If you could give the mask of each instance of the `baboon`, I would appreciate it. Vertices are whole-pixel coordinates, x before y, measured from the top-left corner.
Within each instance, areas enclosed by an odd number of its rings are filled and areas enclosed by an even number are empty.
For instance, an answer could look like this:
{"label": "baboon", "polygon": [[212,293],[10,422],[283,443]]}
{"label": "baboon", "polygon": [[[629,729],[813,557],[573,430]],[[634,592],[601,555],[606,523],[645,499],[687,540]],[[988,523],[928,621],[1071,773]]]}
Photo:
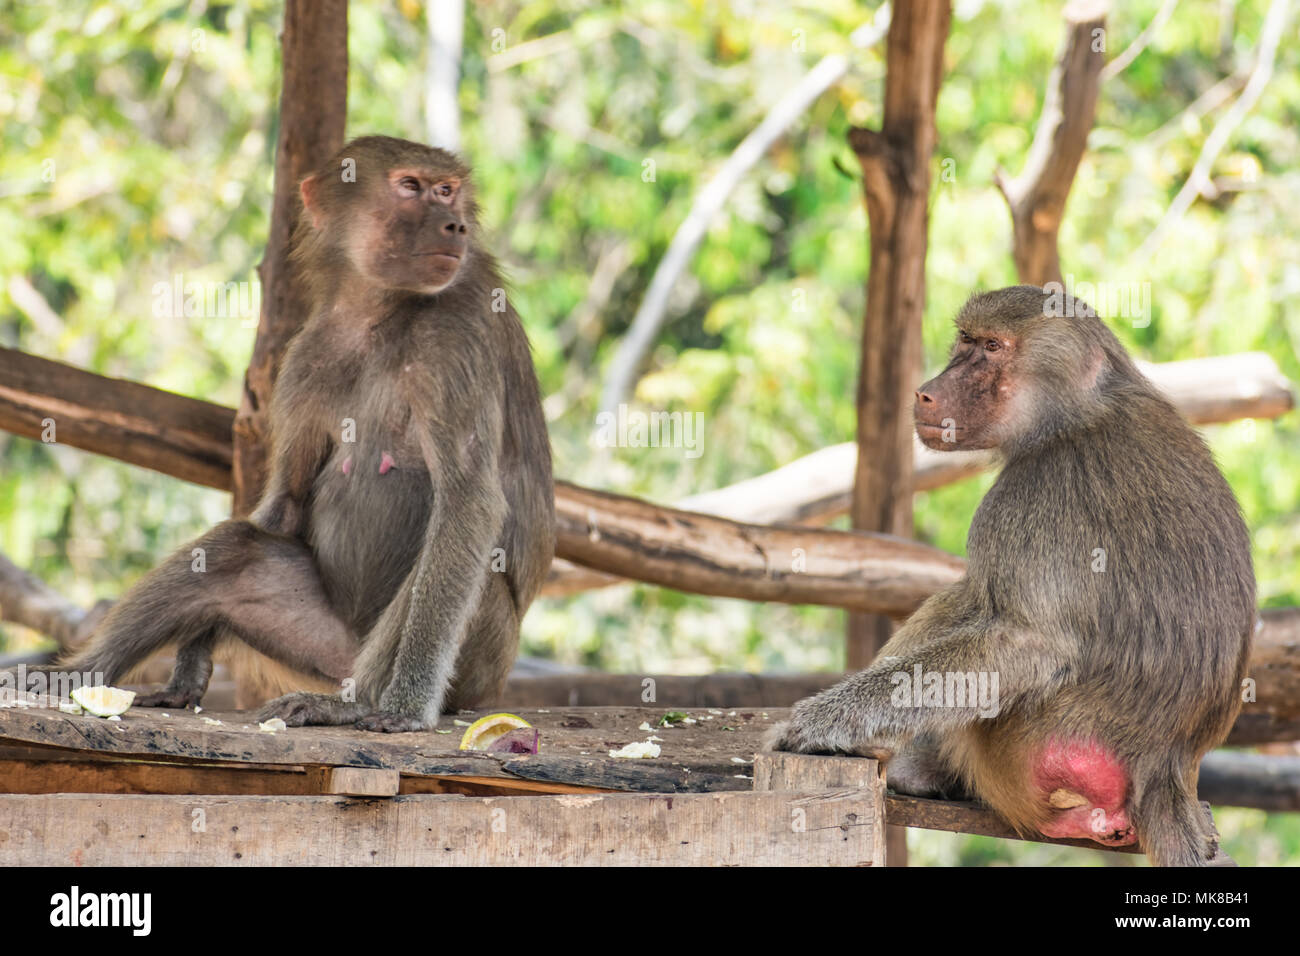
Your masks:
{"label": "baboon", "polygon": [[[797,752],[870,754],[886,759],[891,786],[920,795],[974,795],[1024,833],[1090,838],[1108,846],[1138,843],[1158,865],[1200,865],[1215,853],[1213,834],[1196,801],[1199,759],[1226,736],[1240,708],[1240,689],[1256,619],[1255,588],[1248,534],[1236,500],[1201,439],[1139,371],[1113,334],[1083,301],[1028,285],[974,295],[957,315],[958,336],[946,369],[916,391],[914,413],[919,438],[934,450],[998,448],[1005,464],[970,523],[966,577],[928,599],[897,631],[870,667],[794,707],[790,721],[773,728],[768,746]],[[935,688],[971,689],[980,674],[997,677],[998,706],[982,714],[969,693],[942,695]],[[919,697],[910,685],[919,677],[926,689]]]}
{"label": "baboon", "polygon": [[264,495],[250,518],[225,521],[151,571],[110,612],[87,647],[61,666],[118,681],[144,657],[170,642],[176,645],[176,666],[168,687],[136,701],[143,706],[187,707],[198,703],[207,687],[215,645],[234,639],[307,676],[356,690],[354,694],[293,693],[267,704],[258,719],[280,716],[290,725],[351,723],[373,731],[412,731],[434,726],[442,712],[489,700],[500,693],[515,655],[521,618],[540,588],[554,552],[554,509],[550,447],[528,343],[492,256],[482,247],[469,168],[449,152],[393,138],[372,135],[352,141],[301,183],[302,205],[291,256],[314,302],[309,318],[286,351],[269,412],[273,463]]}

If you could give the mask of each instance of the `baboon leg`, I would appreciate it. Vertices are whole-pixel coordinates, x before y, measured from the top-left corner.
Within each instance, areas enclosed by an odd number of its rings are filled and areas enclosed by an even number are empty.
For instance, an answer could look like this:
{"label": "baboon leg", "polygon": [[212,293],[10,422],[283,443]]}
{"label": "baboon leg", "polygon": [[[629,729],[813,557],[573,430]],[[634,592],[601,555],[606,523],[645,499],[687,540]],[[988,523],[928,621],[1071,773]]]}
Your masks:
{"label": "baboon leg", "polygon": [[332,610],[308,548],[297,540],[267,533],[246,520],[225,521],[191,544],[168,557],[109,611],[92,641],[63,664],[64,668],[101,675],[106,684],[118,682],[139,662],[171,642],[178,646],[177,668],[160,701],[169,706],[182,706],[177,701],[201,698],[211,671],[211,656],[218,631],[229,631],[258,651],[297,670],[337,681],[351,674],[358,644],[348,627]]}
{"label": "baboon leg", "polygon": [[1196,798],[1195,793],[1175,771],[1153,775],[1147,780],[1145,788],[1135,801],[1132,816],[1139,842],[1154,866],[1205,866],[1217,851],[1217,842]]}
{"label": "baboon leg", "polygon": [[487,584],[457,661],[454,678],[444,708],[445,712],[471,708],[494,702],[500,698],[516,655],[518,645],[520,621],[505,575],[501,573],[489,573]]}
{"label": "baboon leg", "polygon": [[212,652],[216,642],[217,628],[210,628],[205,632],[177,646],[173,672],[170,682],[162,691],[139,696],[134,701],[135,706],[186,709],[196,707],[201,701],[213,671]]}

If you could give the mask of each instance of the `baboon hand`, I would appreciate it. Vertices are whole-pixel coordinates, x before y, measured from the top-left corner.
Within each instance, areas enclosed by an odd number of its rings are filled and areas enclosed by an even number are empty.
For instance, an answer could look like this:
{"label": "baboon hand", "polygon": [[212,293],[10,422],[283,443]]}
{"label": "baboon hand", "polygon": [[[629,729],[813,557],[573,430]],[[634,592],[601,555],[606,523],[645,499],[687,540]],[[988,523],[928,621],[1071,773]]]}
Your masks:
{"label": "baboon hand", "polygon": [[296,727],[315,725],[340,725],[354,722],[369,710],[368,706],[355,702],[345,701],[334,695],[300,692],[286,695],[269,702],[256,712],[255,719],[260,723],[275,718],[281,718],[287,726]]}
{"label": "baboon hand", "polygon": [[850,727],[850,721],[837,718],[835,704],[819,696],[800,701],[795,707],[789,720],[774,725],[765,736],[763,746],[764,750],[771,750],[813,754],[849,754],[887,761],[893,755],[893,748],[882,741],[856,735]]}

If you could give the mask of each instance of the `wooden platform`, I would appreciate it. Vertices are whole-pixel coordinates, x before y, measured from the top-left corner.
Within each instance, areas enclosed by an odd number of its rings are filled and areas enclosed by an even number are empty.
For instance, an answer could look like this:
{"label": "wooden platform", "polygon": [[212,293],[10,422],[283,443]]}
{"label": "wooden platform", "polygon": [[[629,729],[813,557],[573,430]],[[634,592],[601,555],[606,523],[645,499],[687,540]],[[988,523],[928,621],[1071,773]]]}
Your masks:
{"label": "wooden platform", "polygon": [[[540,731],[540,753],[519,755],[458,751],[463,725],[483,714],[463,713],[435,732],[383,735],[338,728],[297,728],[266,734],[244,714],[133,709],[117,721],[13,705],[0,710],[0,864],[153,865],[570,864],[603,865],[883,865],[885,824],[893,824],[1017,838],[995,814],[978,806],[887,794],[879,764],[869,759],[757,753],[763,734],[786,710],[699,708],[686,711],[693,723],[658,726],[667,708],[592,707],[515,710]],[[662,751],[658,759],[615,759],[609,752],[654,736]],[[1091,841],[1049,841],[1098,849]]]}

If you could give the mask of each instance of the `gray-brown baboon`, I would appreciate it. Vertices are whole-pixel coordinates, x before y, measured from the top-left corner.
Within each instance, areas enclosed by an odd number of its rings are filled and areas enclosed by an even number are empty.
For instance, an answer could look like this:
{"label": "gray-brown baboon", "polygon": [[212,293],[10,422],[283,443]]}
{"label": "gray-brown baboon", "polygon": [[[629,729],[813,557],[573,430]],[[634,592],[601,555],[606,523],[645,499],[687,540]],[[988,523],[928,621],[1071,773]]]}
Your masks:
{"label": "gray-brown baboon", "polygon": [[520,619],[541,586],[554,551],[554,511],[550,448],[528,342],[491,255],[481,246],[469,168],[448,152],[388,137],[364,137],[350,143],[300,184],[304,209],[294,239],[294,259],[315,302],[309,319],[288,348],[275,387],[270,415],[273,462],[266,492],[250,519],[225,521],[151,571],[113,608],[88,646],[62,666],[117,681],[149,653],[171,642],[178,648],[175,671],[167,689],[137,701],[144,706],[185,707],[199,702],[209,681],[214,646],[233,637],[294,670],[337,684],[355,677],[355,696],[295,693],[269,703],[259,717],[281,716],[291,725],[355,723],[369,730],[406,731],[430,727],[448,709],[472,706],[500,693],[516,652]]}
{"label": "gray-brown baboon", "polygon": [[[1019,830],[1119,845],[1138,842],[1157,865],[1194,865],[1213,855],[1213,835],[1196,802],[1197,767],[1205,752],[1223,740],[1234,720],[1256,615],[1249,537],[1235,499],[1202,441],[1138,370],[1114,336],[1083,302],[1022,285],[972,297],[957,317],[958,337],[947,368],[915,393],[917,435],[932,449],[1000,449],[1005,465],[975,515],[968,534],[968,572],[962,580],[928,599],[888,642],[872,666],[799,705],[768,740],[775,750],[877,754],[889,761],[891,783],[915,793],[970,793],[987,802]],[[992,708],[969,693],[984,679],[999,692]]]}

